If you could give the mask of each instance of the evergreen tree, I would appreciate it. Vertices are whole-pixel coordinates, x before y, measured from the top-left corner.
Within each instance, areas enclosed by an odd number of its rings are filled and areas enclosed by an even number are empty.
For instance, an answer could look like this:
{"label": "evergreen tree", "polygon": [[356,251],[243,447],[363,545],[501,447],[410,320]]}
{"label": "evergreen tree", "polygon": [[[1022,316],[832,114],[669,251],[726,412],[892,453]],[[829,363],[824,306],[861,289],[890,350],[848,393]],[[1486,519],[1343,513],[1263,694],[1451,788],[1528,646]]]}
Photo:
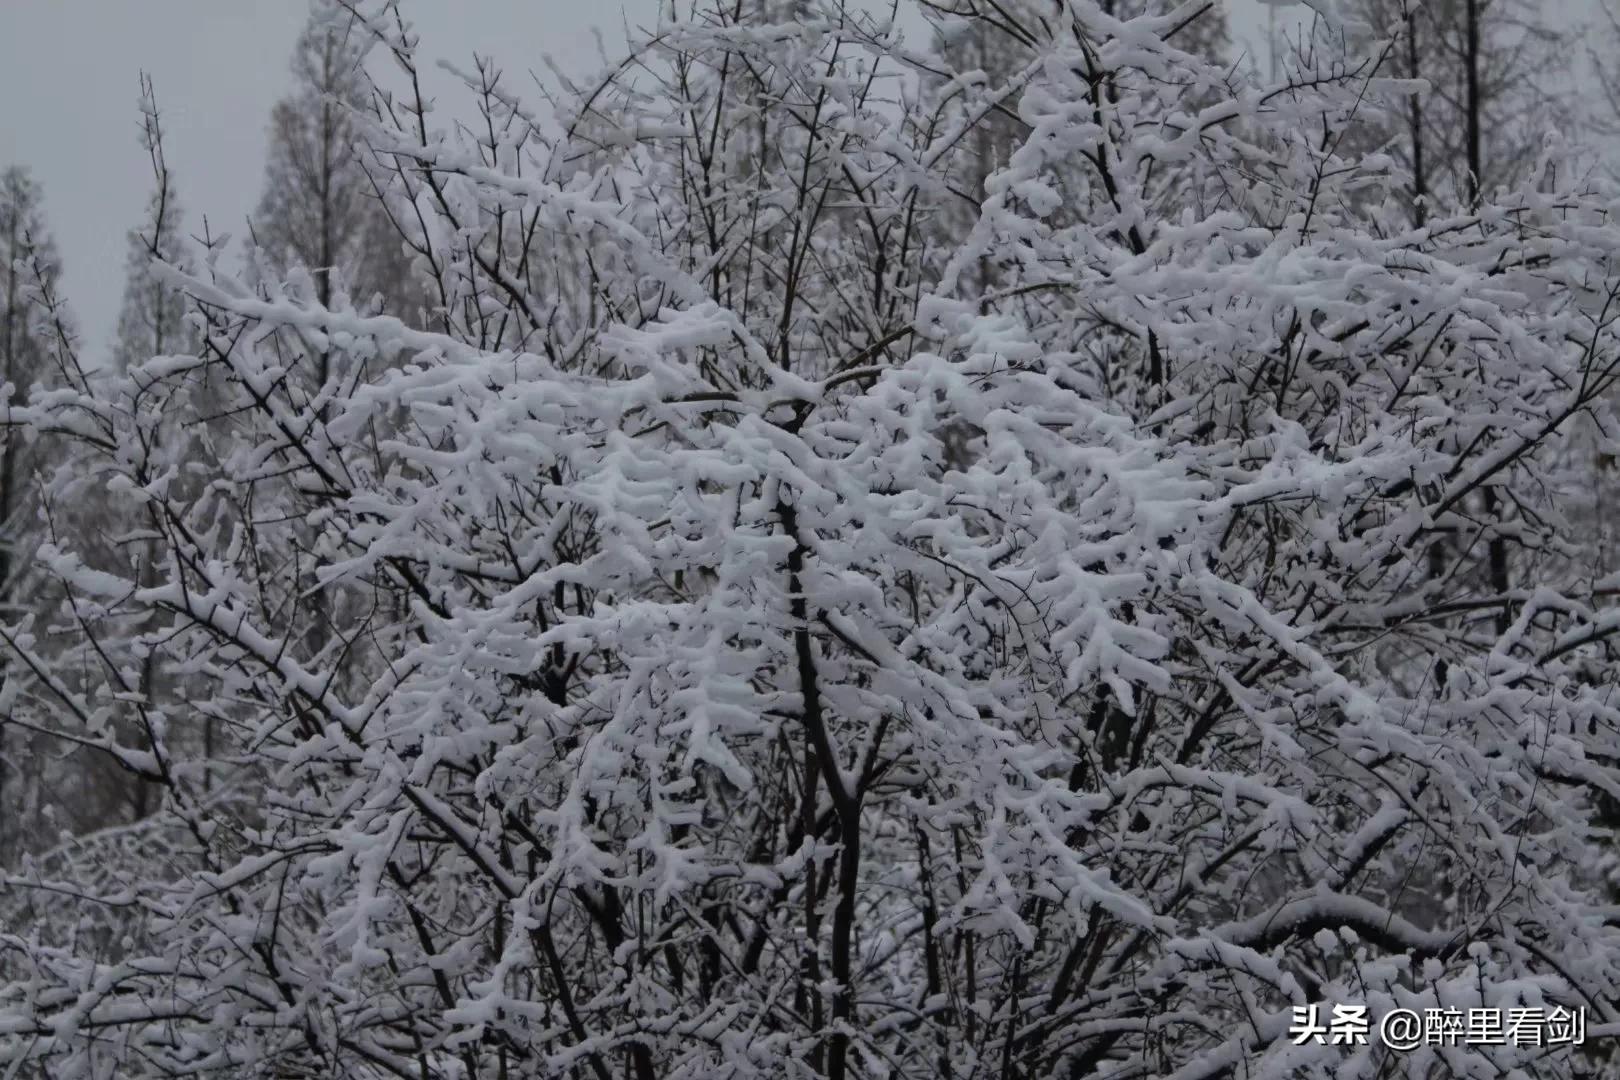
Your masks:
{"label": "evergreen tree", "polygon": [[[371,153],[365,135],[365,116],[377,114],[365,63],[374,39],[337,0],[311,0],[310,12],[292,57],[293,91],[272,109],[264,193],[253,223],[254,238],[271,271],[299,284],[308,276],[310,298],[324,305],[349,304],[362,312],[381,311],[412,321],[421,317],[424,293],[414,282],[410,260],[396,224],[382,200],[389,183],[398,183],[398,171]],[[352,365],[364,362],[332,347],[309,349],[304,343],[282,339],[303,388],[319,398],[331,394],[336,384],[358,376]],[[313,615],[306,640],[316,654],[329,643],[332,597],[312,580],[304,581],[296,602]],[[307,550],[298,556],[301,564],[313,559]]]}
{"label": "evergreen tree", "polygon": [[[0,321],[0,362],[3,366],[5,402],[8,406],[24,398],[31,383],[43,372],[45,354],[32,306],[41,273],[54,283],[61,265],[44,223],[41,190],[25,169],[13,166],[0,175],[0,291]],[[10,603],[16,570],[25,562],[26,489],[29,466],[29,446],[19,433],[8,427],[0,432],[0,603]]]}
{"label": "evergreen tree", "polygon": [[257,242],[278,272],[301,266],[312,275],[317,298],[328,304],[338,283],[363,308],[379,298],[384,311],[414,319],[417,293],[412,289],[410,267],[397,233],[379,199],[379,186],[386,171],[368,153],[357,114],[370,111],[371,90],[364,66],[371,39],[334,0],[313,0],[309,19],[298,40],[291,65],[295,88],[272,109],[265,189],[252,225]]}
{"label": "evergreen tree", "polygon": [[[27,614],[23,583],[39,534],[37,519],[39,506],[32,483],[38,447],[27,431],[10,423],[10,412],[26,400],[30,386],[46,375],[49,349],[37,306],[43,292],[54,289],[61,265],[44,220],[41,189],[24,167],[13,166],[0,173],[0,389],[9,422],[0,427],[0,618],[10,621]],[[0,866],[25,846],[39,809],[40,777],[27,769],[31,740],[25,732],[0,729]],[[0,686],[9,678],[8,663],[0,660]]]}

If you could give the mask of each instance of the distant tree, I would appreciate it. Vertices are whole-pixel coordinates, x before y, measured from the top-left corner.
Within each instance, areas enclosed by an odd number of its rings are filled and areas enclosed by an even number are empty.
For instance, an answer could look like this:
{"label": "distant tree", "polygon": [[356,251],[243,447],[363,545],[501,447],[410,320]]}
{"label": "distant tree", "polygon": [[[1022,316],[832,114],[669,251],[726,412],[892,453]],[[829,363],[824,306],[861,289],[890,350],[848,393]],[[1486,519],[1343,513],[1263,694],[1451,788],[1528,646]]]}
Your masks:
{"label": "distant tree", "polygon": [[[380,110],[364,65],[375,38],[358,25],[345,5],[334,0],[311,0],[308,20],[297,41],[291,61],[294,89],[272,109],[264,191],[252,225],[256,251],[274,275],[308,280],[313,299],[324,305],[337,304],[339,293],[360,312],[382,311],[411,320],[420,319],[425,293],[419,288],[397,223],[383,202],[389,185],[398,179],[367,144],[365,117]],[[351,358],[341,351],[282,338],[283,349],[302,358],[294,367],[305,391],[320,398],[359,375],[343,365]],[[318,650],[328,639],[331,596],[311,578],[300,591],[300,603],[316,615],[309,627],[311,645]]]}
{"label": "distant tree", "polygon": [[[55,289],[61,264],[44,219],[42,191],[25,168],[13,166],[0,173],[0,322],[0,403],[7,412],[25,400],[32,385],[48,376],[51,327],[42,321],[41,295]],[[0,619],[13,621],[32,610],[23,583],[30,572],[33,551],[40,538],[34,470],[39,463],[36,441],[29,430],[8,423],[0,428]],[[37,825],[42,785],[31,760],[29,733],[0,726],[0,866],[26,844],[29,830]],[[10,661],[0,659],[0,686],[10,676]]]}
{"label": "distant tree", "polygon": [[1385,66],[1387,75],[1426,82],[1428,89],[1407,95],[1403,104],[1370,129],[1408,174],[1411,212],[1419,223],[1440,206],[1468,203],[1478,191],[1488,194],[1501,185],[1520,182],[1535,163],[1549,129],[1568,130],[1573,119],[1568,57],[1575,45],[1547,6],[1527,0],[1352,0],[1344,6],[1363,32],[1387,37],[1394,43]]}
{"label": "distant tree", "polygon": [[301,266],[311,275],[318,300],[329,303],[337,283],[363,308],[380,298],[383,311],[414,319],[419,298],[401,239],[379,199],[380,180],[387,174],[368,150],[356,115],[373,110],[371,85],[364,66],[373,38],[358,28],[343,6],[333,0],[312,0],[308,22],[298,38],[291,64],[294,87],[272,110],[264,192],[252,222],[256,242],[278,272]]}

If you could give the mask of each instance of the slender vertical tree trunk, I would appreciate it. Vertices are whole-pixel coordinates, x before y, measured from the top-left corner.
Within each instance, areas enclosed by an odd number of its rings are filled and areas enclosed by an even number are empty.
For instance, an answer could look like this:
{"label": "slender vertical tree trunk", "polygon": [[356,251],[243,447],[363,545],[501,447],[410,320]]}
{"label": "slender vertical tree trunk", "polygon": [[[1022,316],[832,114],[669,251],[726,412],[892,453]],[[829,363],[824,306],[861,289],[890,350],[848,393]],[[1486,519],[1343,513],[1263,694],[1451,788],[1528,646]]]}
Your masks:
{"label": "slender vertical tree trunk", "polygon": [[[1421,97],[1415,93],[1409,96],[1408,123],[1412,155],[1412,201],[1413,223],[1421,229],[1426,222],[1429,187],[1424,149],[1423,106]],[[1421,74],[1420,51],[1417,39],[1418,27],[1418,12],[1408,11],[1405,20],[1408,78],[1417,79]],[[1444,537],[1440,535],[1428,548],[1429,579],[1437,582],[1444,577],[1449,547]]]}
{"label": "slender vertical tree trunk", "polygon": [[[166,349],[167,337],[164,315],[164,297],[160,288],[154,287],[152,301],[153,350],[155,355],[163,355]],[[156,564],[158,557],[158,542],[155,538],[144,541],[138,576],[141,586],[149,589],[157,584]],[[138,692],[148,708],[152,705],[156,675],[156,651],[148,648],[142,660],[139,677]],[[134,776],[131,781],[134,785],[133,816],[135,820],[144,819],[151,811],[152,784],[144,778]],[[153,248],[157,248],[163,229],[161,209],[154,230]],[[143,622],[148,633],[154,628],[155,616],[148,616]]]}
{"label": "slender vertical tree trunk", "polygon": [[[1469,207],[1473,209],[1480,205],[1483,179],[1482,146],[1482,106],[1479,81],[1480,28],[1479,21],[1481,0],[1465,0],[1466,34],[1466,127]],[[1497,595],[1505,597],[1510,587],[1506,542],[1502,536],[1494,535],[1488,543],[1488,566],[1490,585]],[[1500,527],[1504,516],[1495,489],[1488,486],[1483,489],[1483,504],[1486,520]],[[1510,626],[1510,607],[1505,598],[1494,616],[1497,635],[1505,634]]]}
{"label": "slender vertical tree trunk", "polygon": [[[331,277],[336,259],[333,205],[333,144],[337,134],[333,105],[324,100],[321,106],[321,121],[319,193],[319,271],[316,277],[317,296],[322,307],[330,306],[332,297]],[[311,599],[311,629],[307,639],[311,656],[319,655],[329,643],[327,628],[331,615],[331,607],[328,599],[316,582]],[[323,393],[330,379],[331,352],[324,349],[318,355],[316,378],[316,394]],[[324,66],[325,80],[329,86],[336,82],[333,66],[332,43],[328,38]],[[323,424],[327,414],[324,405],[316,412]]]}
{"label": "slender vertical tree trunk", "polygon": [[1465,0],[1466,34],[1465,58],[1466,98],[1465,122],[1466,126],[1468,181],[1468,199],[1471,209],[1479,204],[1482,180],[1481,107],[1479,84],[1479,0]]}
{"label": "slender vertical tree trunk", "polygon": [[[12,430],[8,425],[0,433],[0,612],[9,600],[12,568],[11,547],[11,520],[13,512],[13,477]],[[14,384],[16,371],[15,352],[19,335],[16,316],[17,294],[16,268],[10,260],[16,255],[19,219],[15,213],[8,220],[7,236],[4,249],[7,257],[5,310],[3,336],[4,379],[8,385]],[[8,864],[20,814],[13,814],[7,809],[6,784],[8,757],[6,746],[7,729],[0,725],[0,867]],[[6,677],[5,659],[0,658],[0,686],[4,685]]]}
{"label": "slender vertical tree trunk", "polygon": [[[1412,150],[1412,186],[1414,223],[1420,228],[1425,224],[1427,215],[1427,201],[1429,190],[1424,154],[1423,120],[1422,103],[1420,95],[1412,94],[1409,98],[1409,127]],[[1406,17],[1406,35],[1408,70],[1408,78],[1417,79],[1420,71],[1419,50],[1416,38],[1417,32],[1417,12],[1409,12]]]}

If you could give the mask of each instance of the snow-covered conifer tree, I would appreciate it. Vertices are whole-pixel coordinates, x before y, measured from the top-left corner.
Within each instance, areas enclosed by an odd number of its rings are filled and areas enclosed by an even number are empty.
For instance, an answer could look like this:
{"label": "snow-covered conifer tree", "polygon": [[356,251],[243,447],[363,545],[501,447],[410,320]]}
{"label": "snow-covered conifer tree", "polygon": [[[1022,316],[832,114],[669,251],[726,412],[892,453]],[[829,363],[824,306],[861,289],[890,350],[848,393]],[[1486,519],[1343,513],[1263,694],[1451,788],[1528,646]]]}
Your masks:
{"label": "snow-covered conifer tree", "polygon": [[311,0],[309,19],[296,44],[292,61],[293,91],[272,109],[264,193],[252,222],[256,241],[273,266],[283,271],[296,266],[307,271],[324,303],[337,282],[364,308],[379,298],[384,311],[407,318],[418,318],[419,295],[397,231],[380,201],[383,172],[358,134],[358,116],[373,109],[370,83],[364,66],[372,39],[357,27],[337,0]]}
{"label": "snow-covered conifer tree", "polygon": [[[42,190],[25,168],[15,165],[0,172],[0,394],[7,409],[24,400],[35,382],[50,379],[52,334],[67,326],[55,292],[60,272],[59,257],[45,221]],[[0,429],[0,618],[10,622],[31,613],[32,554],[39,537],[34,470],[43,463],[29,429],[9,423]],[[42,796],[50,780],[26,764],[32,757],[33,741],[29,732],[0,729],[0,868],[35,842]],[[10,663],[0,658],[0,696],[13,672]]]}

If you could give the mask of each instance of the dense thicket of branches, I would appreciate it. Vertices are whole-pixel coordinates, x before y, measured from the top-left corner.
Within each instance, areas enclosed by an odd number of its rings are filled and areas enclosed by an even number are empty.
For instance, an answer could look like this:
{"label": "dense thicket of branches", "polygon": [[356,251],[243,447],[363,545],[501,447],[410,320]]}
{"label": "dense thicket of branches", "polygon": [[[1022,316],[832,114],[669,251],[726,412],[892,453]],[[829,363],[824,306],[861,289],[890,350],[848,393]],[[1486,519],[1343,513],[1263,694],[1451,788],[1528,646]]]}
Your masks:
{"label": "dense thicket of branches", "polygon": [[[429,127],[413,36],[391,2],[357,7],[354,27],[398,62],[405,87],[353,122],[434,310],[422,321],[377,314],[318,272],[236,278],[210,250],[150,270],[187,299],[190,342],[97,383],[63,365],[10,421],[79,455],[43,489],[45,506],[106,505],[149,553],[138,573],[64,531],[39,546],[55,609],[5,616],[4,723],[102,755],[160,793],[154,813],[27,861],[0,896],[30,913],[0,928],[0,1063],[21,1076],[450,1077],[1173,1077],[1578,1076],[1578,1058],[1538,1048],[1291,1045],[1290,1005],[1586,1007],[1591,1040],[1620,1032],[1620,930],[1599,876],[1598,796],[1620,796],[1612,665],[1617,581],[1586,573],[1566,524],[1571,425],[1608,432],[1605,402],[1620,371],[1618,206],[1549,139],[1523,185],[1444,203],[1413,225],[1406,175],[1353,136],[1405,100],[1379,76],[1394,44],[1348,56],[1325,25],[1267,86],[1175,44],[1198,4],[1121,19],[1089,0],[956,11],[942,30],[1008,37],[1006,71],[962,70],[882,17],[808,1],[786,16],[706,3],[667,21],[604,79],[529,113],[487,63],[466,76],[484,123],[456,138]],[[975,129],[997,117],[1017,146],[971,193]]]}

